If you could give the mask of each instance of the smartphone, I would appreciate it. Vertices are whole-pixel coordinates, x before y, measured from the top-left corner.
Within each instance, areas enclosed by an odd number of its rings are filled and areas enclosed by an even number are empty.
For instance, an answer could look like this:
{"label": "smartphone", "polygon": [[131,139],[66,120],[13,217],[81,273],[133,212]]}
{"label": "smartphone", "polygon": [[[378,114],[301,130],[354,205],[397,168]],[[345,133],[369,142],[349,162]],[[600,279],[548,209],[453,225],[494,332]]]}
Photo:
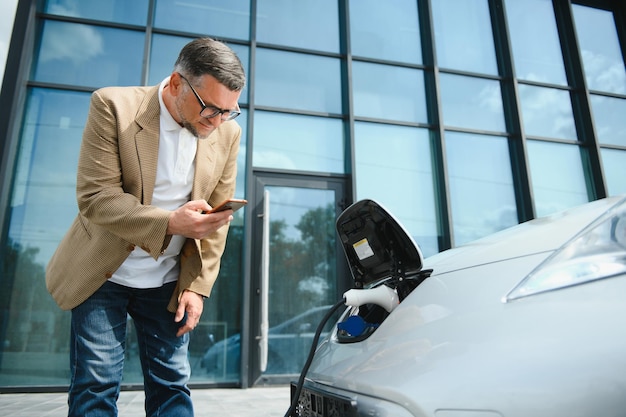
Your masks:
{"label": "smartphone", "polygon": [[217,206],[212,209],[207,213],[213,213],[222,211],[227,210],[231,210],[236,211],[247,204],[247,200],[241,199],[229,199],[224,201]]}

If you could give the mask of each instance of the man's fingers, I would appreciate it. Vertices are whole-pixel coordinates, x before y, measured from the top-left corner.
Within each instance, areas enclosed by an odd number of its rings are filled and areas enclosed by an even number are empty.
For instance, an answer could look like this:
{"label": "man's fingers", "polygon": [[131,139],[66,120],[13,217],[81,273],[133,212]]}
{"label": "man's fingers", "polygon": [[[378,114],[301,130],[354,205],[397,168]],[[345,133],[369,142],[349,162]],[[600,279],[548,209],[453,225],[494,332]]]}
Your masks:
{"label": "man's fingers", "polygon": [[177,337],[180,337],[194,329],[192,329],[186,324],[179,328],[179,329],[177,333]]}
{"label": "man's fingers", "polygon": [[195,328],[199,322],[198,318],[195,318],[188,315],[184,325],[180,327],[177,333],[178,338],[179,337],[186,333],[187,333],[195,329]]}
{"label": "man's fingers", "polygon": [[194,292],[187,290],[185,290],[182,295],[175,316],[175,321],[180,323],[184,317],[186,322],[179,328],[177,334],[178,337],[193,330],[198,325],[203,309],[203,301],[202,296]]}
{"label": "man's fingers", "polygon": [[178,307],[175,314],[174,321],[176,322],[180,322],[183,318],[185,314],[184,305],[183,306],[181,302]]}

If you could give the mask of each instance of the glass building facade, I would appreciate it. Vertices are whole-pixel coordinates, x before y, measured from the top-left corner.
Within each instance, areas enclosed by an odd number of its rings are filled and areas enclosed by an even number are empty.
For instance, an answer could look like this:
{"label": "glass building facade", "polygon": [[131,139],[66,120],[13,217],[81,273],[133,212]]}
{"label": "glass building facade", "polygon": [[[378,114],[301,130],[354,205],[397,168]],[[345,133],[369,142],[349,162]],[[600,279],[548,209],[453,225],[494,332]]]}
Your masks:
{"label": "glass building facade", "polygon": [[[298,375],[322,306],[332,304],[351,285],[334,232],[334,218],[353,201],[371,197],[390,210],[406,227],[427,256],[523,222],[603,197],[626,193],[626,3],[616,0],[243,0],[225,3],[212,0],[19,0],[1,96],[0,135],[0,216],[2,220],[0,278],[0,391],[63,389],[68,383],[69,312],[59,310],[45,289],[45,266],[77,212],[75,196],[76,165],[91,92],[102,86],[156,85],[170,74],[180,48],[194,37],[211,36],[230,44],[243,62],[249,80],[240,99],[242,136],[236,196],[252,202],[234,217],[218,282],[191,341],[192,383],[199,386],[249,386],[284,382]],[[123,384],[129,387],[141,383],[141,372],[130,320]],[[269,335],[261,328],[269,321]]]}

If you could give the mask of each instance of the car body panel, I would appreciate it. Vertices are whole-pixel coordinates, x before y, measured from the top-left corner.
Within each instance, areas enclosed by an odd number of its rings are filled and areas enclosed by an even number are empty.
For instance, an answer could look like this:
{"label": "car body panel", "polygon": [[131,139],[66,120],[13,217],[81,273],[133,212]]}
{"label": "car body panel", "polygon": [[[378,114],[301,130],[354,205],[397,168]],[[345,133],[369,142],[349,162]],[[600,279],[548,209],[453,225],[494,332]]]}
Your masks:
{"label": "car body panel", "polygon": [[[307,375],[306,385],[356,399],[360,404],[393,403],[415,416],[459,417],[492,416],[518,417],[593,416],[623,416],[626,411],[626,341],[626,274],[507,302],[502,301],[508,292],[554,252],[616,203],[620,199],[613,198],[596,202],[547,218],[532,221],[466,246],[426,259],[423,268],[433,268],[433,274],[422,283],[385,319],[371,336],[357,343],[339,343],[335,333],[320,344]],[[359,410],[359,415],[394,415],[374,412],[370,404]]]}

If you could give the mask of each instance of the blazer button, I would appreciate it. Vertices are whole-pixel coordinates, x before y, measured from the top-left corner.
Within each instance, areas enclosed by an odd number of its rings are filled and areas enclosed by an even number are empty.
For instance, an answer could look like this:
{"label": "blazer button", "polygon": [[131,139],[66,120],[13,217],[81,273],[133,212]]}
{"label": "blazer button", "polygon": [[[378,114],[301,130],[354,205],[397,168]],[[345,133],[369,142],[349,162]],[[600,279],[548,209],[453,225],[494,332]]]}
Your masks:
{"label": "blazer button", "polygon": [[105,276],[108,280],[109,279],[111,278],[113,274],[111,272],[107,272],[106,274],[105,272]]}
{"label": "blazer button", "polygon": [[131,252],[135,249],[135,245],[133,244],[129,244],[127,248],[128,251]]}

